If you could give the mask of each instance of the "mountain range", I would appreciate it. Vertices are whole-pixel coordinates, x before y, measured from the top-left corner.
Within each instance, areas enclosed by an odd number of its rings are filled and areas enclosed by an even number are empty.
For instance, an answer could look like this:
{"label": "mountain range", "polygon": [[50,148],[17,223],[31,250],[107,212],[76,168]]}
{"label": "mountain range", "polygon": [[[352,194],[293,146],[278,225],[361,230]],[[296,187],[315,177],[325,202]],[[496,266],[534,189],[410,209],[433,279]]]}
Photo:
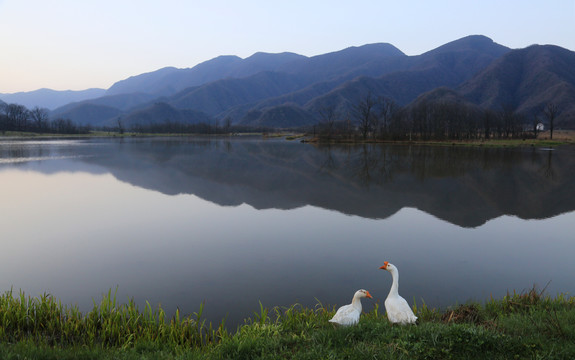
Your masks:
{"label": "mountain range", "polygon": [[[543,107],[548,103],[554,103],[560,108],[555,127],[575,128],[575,52],[552,45],[535,45],[521,49],[510,49],[484,36],[474,35],[459,39],[417,56],[408,56],[391,44],[380,43],[348,48],[340,51],[309,57],[291,53],[257,53],[245,59],[234,56],[221,56],[187,69],[168,67],[119,81],[106,90],[92,89],[93,98],[74,99],[50,112],[53,118],[68,118],[79,124],[88,124],[94,126],[116,126],[120,118],[125,126],[168,121],[187,123],[199,123],[227,119],[236,125],[290,128],[316,124],[319,119],[319,111],[327,106],[335,108],[338,114],[344,114],[368,94],[390,98],[402,106],[408,106],[424,99],[447,102],[462,101],[475,106],[494,110],[511,109],[528,117],[541,116]],[[0,99],[10,104],[20,97],[39,96],[36,105],[43,106],[39,100],[46,89],[38,92],[0,95]],[[88,96],[89,92],[78,92],[67,95]]]}

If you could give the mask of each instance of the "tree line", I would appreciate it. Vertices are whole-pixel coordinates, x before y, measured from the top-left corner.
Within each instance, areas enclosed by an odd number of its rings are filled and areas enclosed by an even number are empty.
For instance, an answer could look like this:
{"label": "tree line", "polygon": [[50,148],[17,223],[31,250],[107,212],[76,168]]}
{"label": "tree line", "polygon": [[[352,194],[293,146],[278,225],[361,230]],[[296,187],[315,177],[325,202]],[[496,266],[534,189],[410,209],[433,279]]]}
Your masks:
{"label": "tree line", "polygon": [[516,112],[509,106],[502,106],[500,110],[486,109],[460,102],[448,102],[422,101],[406,107],[402,107],[391,99],[384,97],[378,97],[368,94],[343,114],[337,111],[335,106],[325,106],[318,111],[319,119],[316,135],[323,139],[350,138],[369,140],[410,141],[415,140],[461,140],[527,138],[535,138],[540,131],[540,123],[546,123],[549,127],[551,139],[553,135],[554,121],[559,111],[557,105],[550,103],[543,108],[540,116],[529,118],[525,115]]}
{"label": "tree line", "polygon": [[77,134],[88,133],[91,129],[86,126],[79,126],[69,119],[59,118],[51,120],[47,109],[36,107],[30,110],[23,105],[15,104],[0,104],[0,132],[4,135],[7,131],[24,132],[46,133],[69,134]]}
{"label": "tree line", "polygon": [[[413,105],[402,107],[390,98],[368,95],[353,104],[346,112],[338,111],[335,106],[323,106],[318,112],[318,122],[313,128],[313,133],[320,138],[330,140],[334,139],[398,141],[427,140],[461,140],[527,138],[537,137],[540,123],[546,123],[552,140],[555,119],[559,113],[559,107],[551,102],[543,108],[540,115],[529,118],[525,115],[514,112],[510,106],[503,106],[498,110],[480,108],[474,105],[458,102],[419,101]],[[4,135],[7,131],[67,134],[84,134],[93,130],[92,126],[81,126],[66,118],[50,119],[49,110],[37,107],[30,110],[22,105],[1,103],[0,108],[0,132]],[[135,133],[224,134],[259,131],[266,132],[274,130],[269,128],[257,128],[233,125],[230,117],[220,120],[216,119],[213,123],[203,123],[188,124],[167,120],[151,124],[134,124],[129,130]],[[125,129],[119,117],[117,127],[102,128],[101,130],[123,133]]]}
{"label": "tree line", "polygon": [[123,123],[122,118],[117,118],[117,126],[95,127],[87,125],[79,125],[69,119],[63,118],[50,119],[49,109],[35,107],[30,110],[23,105],[0,103],[0,133],[4,134],[9,131],[16,132],[50,133],[61,134],[87,134],[94,130],[123,133],[129,131],[142,134],[146,133],[167,134],[225,134],[258,131],[264,132],[270,130],[263,128],[253,128],[244,126],[232,125],[230,116],[222,120],[216,119],[211,123],[206,122],[194,123],[185,123],[166,119],[157,123],[143,124],[133,124],[127,128]]}

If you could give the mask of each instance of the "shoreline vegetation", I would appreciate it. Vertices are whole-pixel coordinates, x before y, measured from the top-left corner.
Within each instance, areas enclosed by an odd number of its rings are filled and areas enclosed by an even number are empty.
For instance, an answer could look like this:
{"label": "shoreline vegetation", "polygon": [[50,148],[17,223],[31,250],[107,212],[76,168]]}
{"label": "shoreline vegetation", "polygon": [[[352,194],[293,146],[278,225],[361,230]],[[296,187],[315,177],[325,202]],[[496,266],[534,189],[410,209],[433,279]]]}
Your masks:
{"label": "shoreline vegetation", "polygon": [[216,327],[202,318],[203,303],[196,313],[184,316],[177,311],[173,316],[167,316],[161,308],[153,309],[148,302],[142,311],[131,301],[120,305],[111,289],[88,313],[83,314],[75,307],[66,306],[49,294],[34,297],[9,291],[0,296],[0,358],[5,359],[330,359],[522,359],[530,358],[561,359],[575,358],[575,297],[561,294],[551,297],[533,288],[527,291],[509,293],[501,299],[491,299],[483,303],[468,303],[441,310],[425,306],[411,305],[419,319],[417,325],[407,326],[391,325],[387,319],[383,305],[376,303],[373,310],[362,314],[358,326],[339,327],[327,322],[335,312],[335,306],[323,306],[320,302],[312,309],[296,304],[287,308],[265,308],[260,302],[260,308],[234,332],[227,331],[224,321]]}
{"label": "shoreline vegetation", "polygon": [[542,131],[537,138],[501,138],[462,140],[384,140],[364,139],[356,137],[339,137],[324,138],[304,133],[282,132],[263,133],[211,134],[186,134],[176,133],[172,134],[162,133],[143,133],[96,131],[84,134],[66,134],[18,132],[7,132],[0,136],[0,140],[5,139],[37,139],[68,138],[72,139],[79,138],[100,138],[165,137],[215,137],[224,138],[229,137],[260,136],[264,139],[281,138],[291,141],[296,141],[317,145],[350,145],[373,144],[412,145],[455,146],[504,147],[519,147],[523,146],[540,147],[549,147],[575,144],[575,130],[555,130],[551,140],[548,131]]}
{"label": "shoreline vegetation", "polygon": [[385,144],[426,145],[453,146],[474,146],[497,147],[508,147],[531,146],[545,147],[571,144],[575,144],[575,130],[555,130],[551,140],[549,131],[544,131],[539,134],[537,138],[499,138],[460,140],[423,140],[419,139],[415,140],[378,140],[368,139],[364,140],[356,138],[346,137],[334,137],[330,138],[320,137],[305,137],[304,142],[319,144],[364,144],[368,143]]}

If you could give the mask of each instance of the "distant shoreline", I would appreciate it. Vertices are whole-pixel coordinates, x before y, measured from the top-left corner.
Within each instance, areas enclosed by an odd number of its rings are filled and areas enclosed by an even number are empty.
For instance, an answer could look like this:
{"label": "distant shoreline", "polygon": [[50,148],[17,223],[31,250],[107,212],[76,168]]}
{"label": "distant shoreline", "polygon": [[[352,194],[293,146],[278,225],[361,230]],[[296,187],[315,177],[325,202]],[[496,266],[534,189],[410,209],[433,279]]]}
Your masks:
{"label": "distant shoreline", "polygon": [[303,142],[323,145],[326,144],[348,144],[352,145],[361,144],[393,144],[416,145],[458,146],[474,146],[497,147],[507,147],[536,146],[540,147],[547,146],[557,146],[562,145],[575,144],[575,130],[556,130],[553,135],[553,139],[550,139],[549,131],[541,132],[536,139],[499,139],[495,138],[489,139],[461,140],[415,140],[411,141],[401,140],[396,141],[390,140],[368,139],[364,140],[355,138],[344,137],[338,138],[334,137],[330,139],[315,137],[305,139]]}
{"label": "distant shoreline", "polygon": [[548,146],[571,145],[575,144],[575,130],[556,130],[552,140],[548,131],[541,132],[536,139],[488,139],[466,140],[415,140],[411,141],[401,140],[396,141],[390,140],[349,138],[351,137],[334,137],[329,139],[312,136],[308,134],[289,132],[254,133],[222,134],[194,134],[134,133],[126,132],[122,134],[115,132],[106,132],[102,131],[85,134],[52,134],[20,132],[10,132],[0,135],[0,139],[70,139],[101,138],[132,138],[155,137],[198,137],[207,138],[211,137],[224,138],[229,137],[260,136],[264,139],[275,138],[284,138],[290,141],[298,140],[304,143],[323,145],[329,144],[340,145],[377,144],[402,145],[458,146],[512,147],[530,146],[543,147]]}

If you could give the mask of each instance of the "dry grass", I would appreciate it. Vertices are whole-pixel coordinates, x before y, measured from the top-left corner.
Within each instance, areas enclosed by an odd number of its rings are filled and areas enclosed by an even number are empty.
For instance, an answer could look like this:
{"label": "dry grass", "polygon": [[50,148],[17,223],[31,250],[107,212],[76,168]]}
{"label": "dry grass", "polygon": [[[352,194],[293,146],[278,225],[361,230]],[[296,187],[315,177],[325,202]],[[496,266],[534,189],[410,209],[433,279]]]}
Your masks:
{"label": "dry grass", "polygon": [[[575,143],[575,130],[555,130],[553,134],[553,140],[566,142]],[[547,140],[551,137],[549,131],[544,131],[538,135],[538,139],[543,140]]]}

